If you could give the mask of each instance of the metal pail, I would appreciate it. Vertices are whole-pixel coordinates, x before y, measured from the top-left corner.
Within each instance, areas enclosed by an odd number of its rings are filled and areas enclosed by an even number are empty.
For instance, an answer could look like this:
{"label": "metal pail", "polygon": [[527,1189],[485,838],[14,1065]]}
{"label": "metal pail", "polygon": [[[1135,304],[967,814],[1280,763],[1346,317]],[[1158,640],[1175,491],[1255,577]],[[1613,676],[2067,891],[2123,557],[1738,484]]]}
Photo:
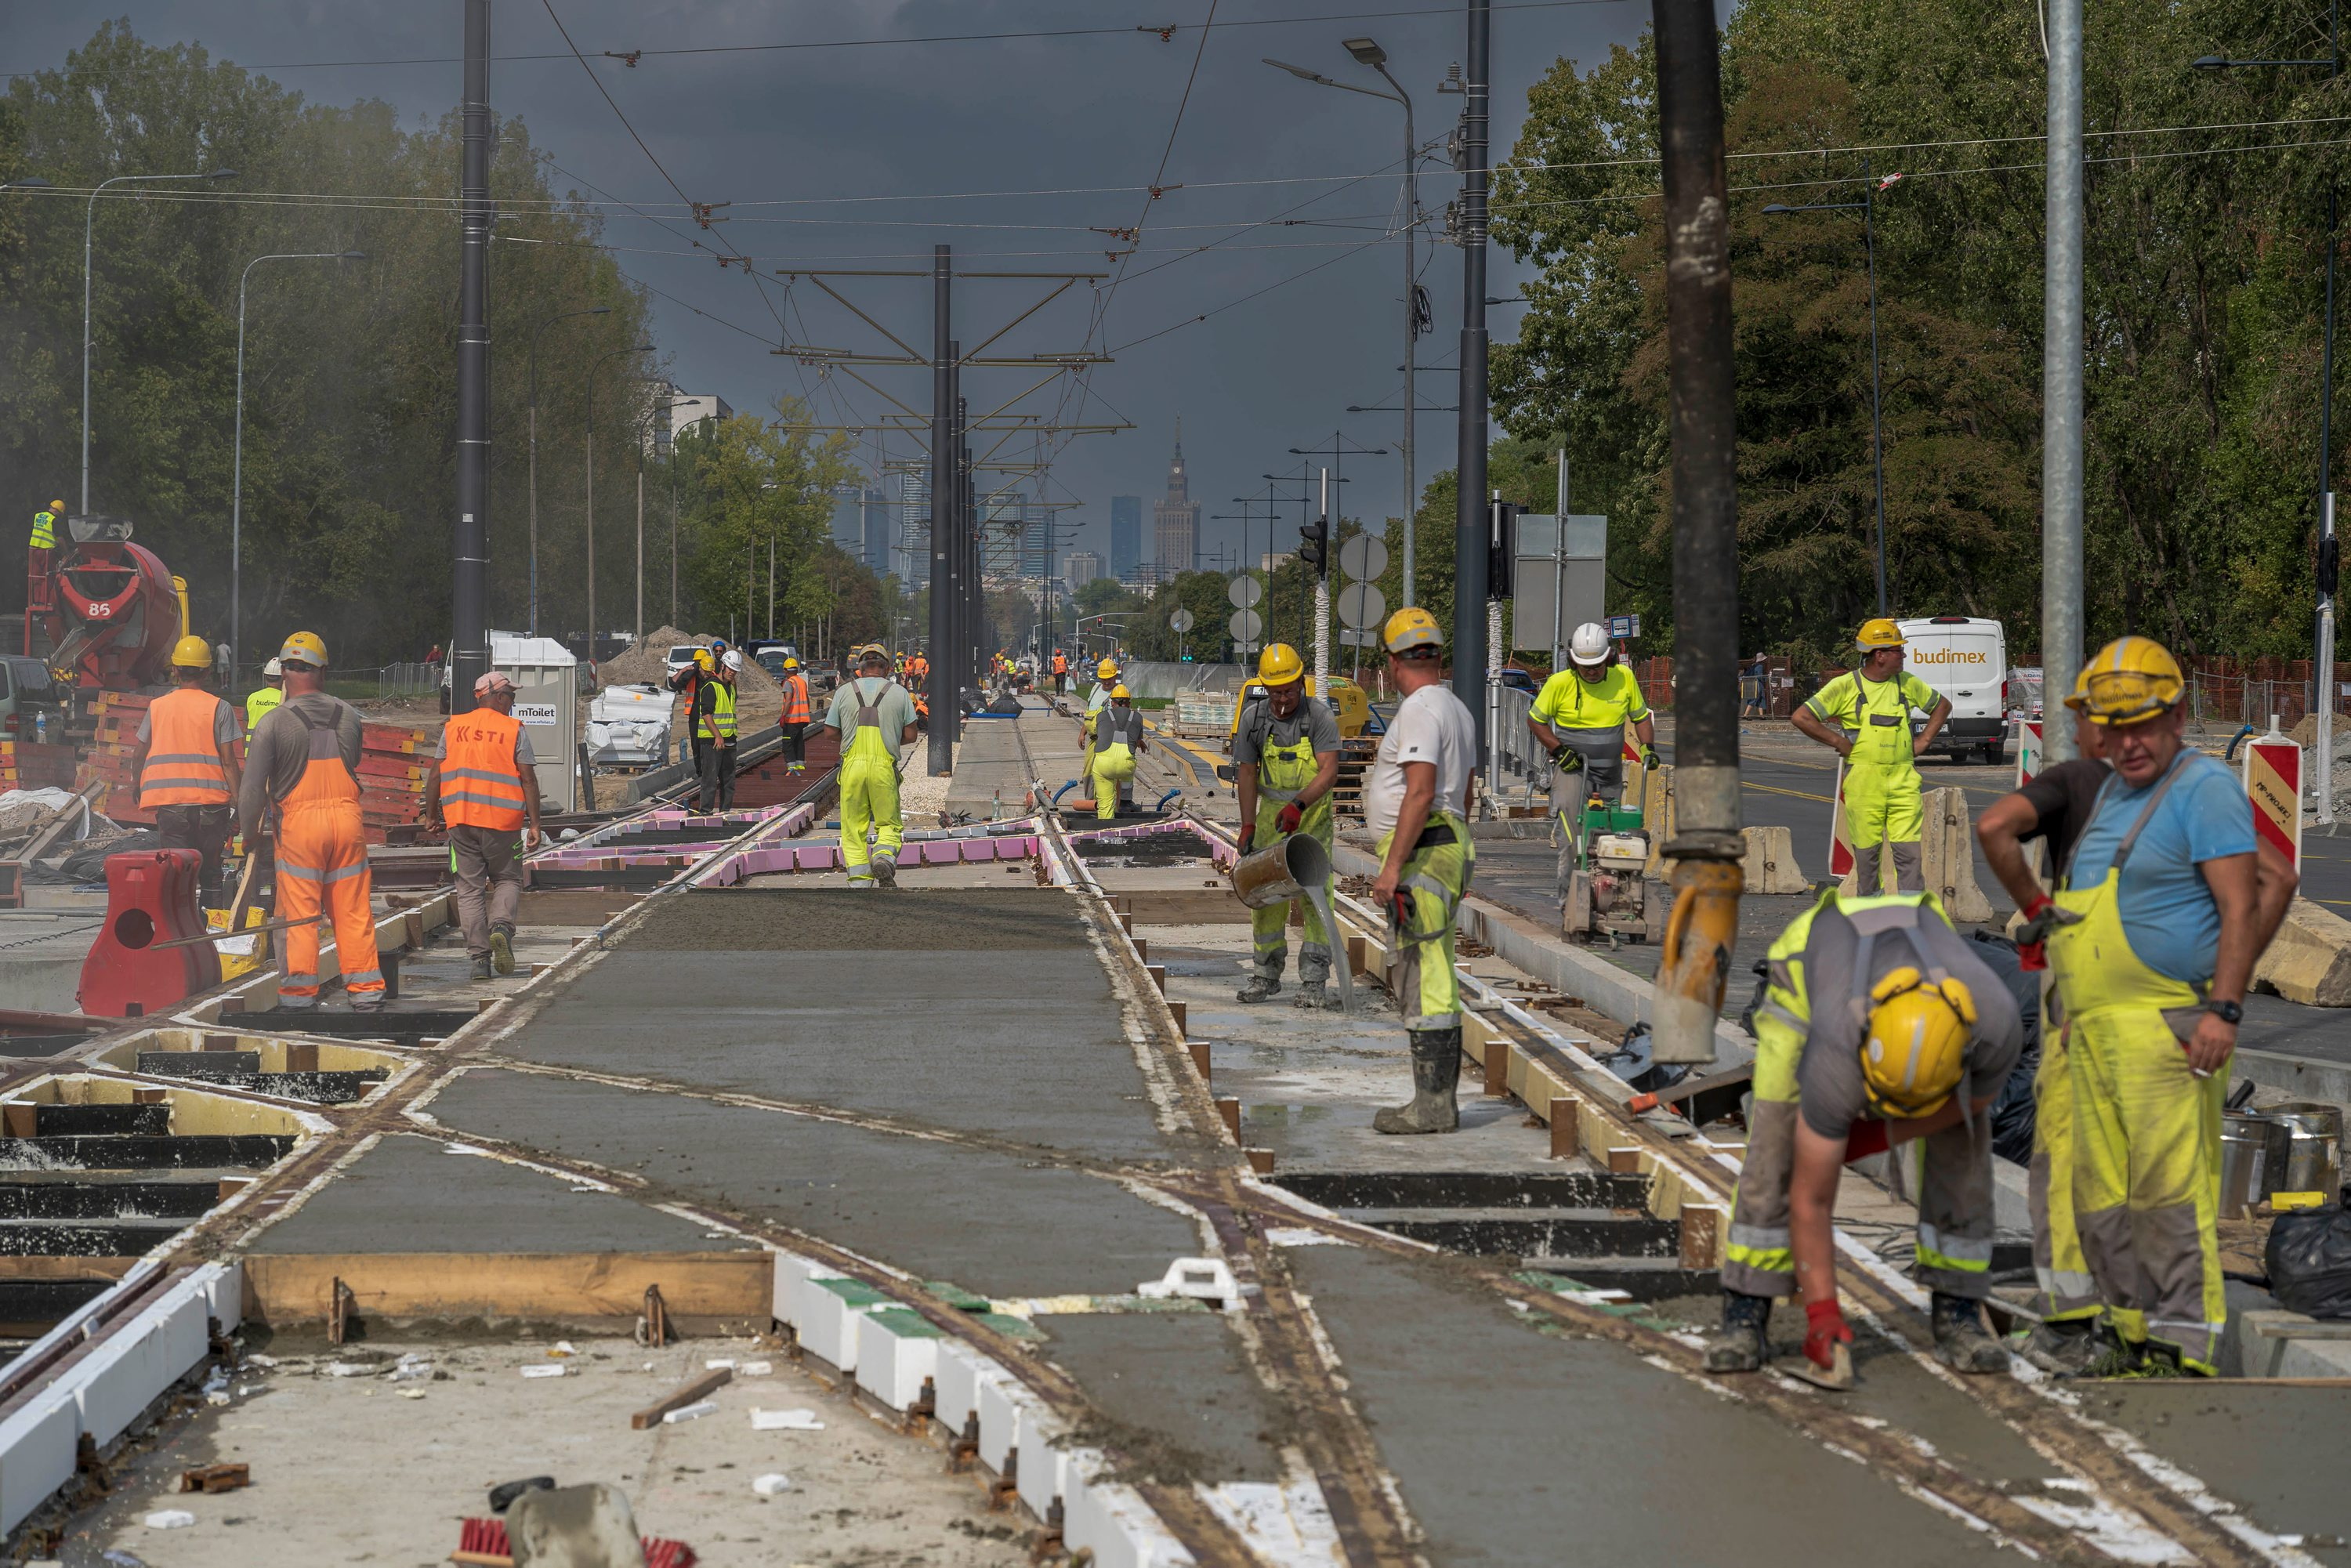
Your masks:
{"label": "metal pail", "polygon": [[1269,907],[1301,896],[1303,888],[1322,886],[1332,881],[1332,870],[1329,855],[1318,840],[1303,832],[1288,835],[1238,860],[1229,875],[1235,894],[1245,905],[1253,909]]}
{"label": "metal pail", "polygon": [[2294,1189],[2281,1187],[2280,1182],[2285,1172],[2292,1139],[2292,1127],[2265,1114],[2245,1112],[2225,1112],[2220,1144],[2220,1217],[2239,1218],[2275,1191]]}
{"label": "metal pail", "polygon": [[2330,1103],[2297,1101],[2261,1107],[2260,1114],[2286,1124],[2291,1131],[2291,1142],[2283,1170],[2273,1190],[2282,1192],[2321,1192],[2330,1203],[2338,1199],[2341,1183],[2342,1107]]}

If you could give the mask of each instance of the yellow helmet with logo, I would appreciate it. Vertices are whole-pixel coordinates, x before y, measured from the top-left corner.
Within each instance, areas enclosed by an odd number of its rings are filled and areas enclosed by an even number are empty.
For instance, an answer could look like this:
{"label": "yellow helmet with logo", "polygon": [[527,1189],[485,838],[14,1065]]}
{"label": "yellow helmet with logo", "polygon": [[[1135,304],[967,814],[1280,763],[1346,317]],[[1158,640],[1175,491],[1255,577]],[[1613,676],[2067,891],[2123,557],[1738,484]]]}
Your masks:
{"label": "yellow helmet with logo", "polygon": [[175,643],[170,662],[174,668],[206,669],[214,663],[212,651],[202,637],[191,634],[183,636]]}
{"label": "yellow helmet with logo", "polygon": [[1100,662],[1097,670],[1098,680],[1112,681],[1116,679],[1119,674],[1119,668],[1114,659],[1105,658]]}
{"label": "yellow helmet with logo", "polygon": [[712,653],[708,647],[695,650],[695,664],[697,671],[703,674],[715,673],[716,662]]}
{"label": "yellow helmet with logo", "polygon": [[1855,649],[1865,653],[1878,649],[1904,647],[1906,640],[1894,621],[1887,617],[1872,618],[1863,624],[1855,637]]}
{"label": "yellow helmet with logo", "polygon": [[1268,644],[1261,653],[1258,671],[1259,680],[1269,686],[1286,685],[1301,679],[1304,672],[1303,663],[1297,650],[1283,642]]}
{"label": "yellow helmet with logo", "polygon": [[2145,636],[2126,635],[2105,644],[2085,666],[2082,680],[2083,709],[2092,723],[2104,727],[2126,726],[2166,713],[2181,702],[2185,688],[2184,676],[2176,660],[2162,645]]}
{"label": "yellow helmet with logo", "polygon": [[1113,700],[1131,700],[1131,695],[1127,687],[1123,683],[1114,685],[1109,695]]}
{"label": "yellow helmet with logo", "polygon": [[2087,687],[2088,669],[2086,665],[2077,673],[2073,691],[2064,699],[2064,706],[2078,713],[2083,709],[2087,700]]}
{"label": "yellow helmet with logo", "polygon": [[317,669],[323,669],[328,662],[327,651],[322,640],[315,633],[306,631],[298,631],[286,640],[278,656],[281,662],[298,662]]}
{"label": "yellow helmet with logo", "polygon": [[1866,1103],[1886,1118],[1926,1118],[1940,1109],[1961,1082],[1966,1051],[1978,1014],[1966,984],[1951,977],[1931,982],[1916,967],[1903,966],[1890,971],[1872,988],[1867,1030],[1860,1050]]}
{"label": "yellow helmet with logo", "polygon": [[1386,651],[1392,654],[1405,654],[1424,650],[1440,652],[1445,644],[1442,632],[1434,616],[1426,610],[1413,605],[1397,610],[1384,625],[1383,641]]}

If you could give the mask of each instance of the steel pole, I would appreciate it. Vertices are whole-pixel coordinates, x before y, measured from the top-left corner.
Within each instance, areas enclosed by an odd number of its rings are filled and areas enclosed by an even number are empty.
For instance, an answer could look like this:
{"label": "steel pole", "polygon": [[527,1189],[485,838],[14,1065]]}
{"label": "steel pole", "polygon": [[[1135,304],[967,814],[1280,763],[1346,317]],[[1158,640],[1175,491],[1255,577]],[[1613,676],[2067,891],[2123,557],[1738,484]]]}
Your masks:
{"label": "steel pole", "polygon": [[949,517],[955,490],[950,453],[951,392],[948,367],[951,294],[951,248],[940,244],[934,250],[934,308],[933,404],[930,422],[930,592],[928,641],[930,671],[926,683],[930,709],[927,768],[932,778],[951,773],[953,755],[952,707],[939,701],[951,638]]}
{"label": "steel pole", "polygon": [[1672,464],[1673,600],[1677,678],[1675,792],[1678,831],[1663,849],[1674,866],[1675,904],[1656,982],[1653,1054],[1660,1061],[1704,1062],[1715,1058],[1714,1025],[1731,964],[1742,885],[1737,676],[1739,616],[1731,279],[1718,33],[1712,0],[1653,0],[1664,193]]}
{"label": "steel pole", "polygon": [[1876,484],[1876,582],[1877,614],[1882,617],[1890,614],[1886,555],[1886,522],[1879,340],[1874,243],[1874,183],[1869,178],[1866,160],[1865,163],[1865,223],[1872,357],[1873,449]]}
{"label": "steel pole", "polygon": [[490,0],[465,0],[463,130],[461,286],[457,380],[456,522],[451,647],[451,713],[463,713],[474,706],[474,682],[488,669],[486,586],[489,482],[489,338],[487,321],[486,262],[493,214],[489,186],[491,120],[489,104]]}
{"label": "steel pole", "polygon": [[1314,622],[1311,649],[1317,694],[1328,699],[1330,600],[1329,582],[1330,557],[1336,544],[1336,530],[1331,507],[1331,469],[1320,469],[1320,515],[1325,536],[1323,564],[1316,575],[1313,587]]}
{"label": "steel pole", "polygon": [[1416,604],[1416,340],[1418,330],[1416,287],[1416,143],[1414,128],[1414,113],[1408,94],[1398,85],[1405,114],[1405,243],[1404,304],[1406,326],[1405,402],[1405,411],[1402,455],[1405,482],[1400,584],[1401,606]]}
{"label": "steel pole", "polygon": [[534,337],[528,416],[528,624],[529,634],[535,637],[538,632],[538,530],[537,515],[537,412],[535,373],[535,340]]}
{"label": "steel pole", "polygon": [[2084,262],[2083,0],[2047,0],[2048,89],[2045,201],[2043,415],[2043,653],[2044,704],[2043,756],[2051,765],[2076,755],[2072,727],[2060,718],[2057,699],[2071,691],[2081,665],[2083,639],[2083,267]]}
{"label": "steel pole", "polygon": [[[241,468],[243,376],[246,330],[246,283],[253,263],[248,263],[240,279],[235,381],[235,427],[233,448],[231,610],[229,634],[230,654],[230,684],[234,686],[240,646],[241,608]],[[28,638],[31,615],[28,606],[27,616]]]}
{"label": "steel pole", "polygon": [[643,475],[641,457],[637,478],[635,604],[632,641],[641,644],[643,639],[644,538]]}
{"label": "steel pole", "polygon": [[1488,502],[1488,335],[1486,322],[1488,153],[1491,0],[1468,0],[1465,99],[1462,120],[1467,163],[1461,200],[1461,243],[1463,249],[1463,315],[1460,334],[1456,516],[1453,690],[1483,731],[1486,707],[1481,688],[1485,683]]}
{"label": "steel pole", "polygon": [[[2338,204],[2338,186],[2330,177],[2327,225],[2320,446],[2320,526],[2316,566],[2316,618],[2314,675],[2314,711],[2321,716],[2316,727],[2312,773],[2318,824],[2331,832],[2335,821],[2332,779],[2334,756],[2333,727],[2338,695],[2334,668],[2335,612],[2338,551],[2335,524],[2335,498],[2331,482],[2331,423]],[[2340,75],[2339,3],[2330,5],[2330,79]]]}

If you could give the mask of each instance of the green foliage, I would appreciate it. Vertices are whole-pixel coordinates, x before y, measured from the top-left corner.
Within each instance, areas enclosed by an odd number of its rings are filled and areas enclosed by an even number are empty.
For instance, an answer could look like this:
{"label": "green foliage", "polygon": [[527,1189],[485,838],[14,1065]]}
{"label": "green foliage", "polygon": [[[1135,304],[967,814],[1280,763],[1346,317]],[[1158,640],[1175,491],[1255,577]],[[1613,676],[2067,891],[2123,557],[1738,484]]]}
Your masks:
{"label": "green foliage", "polygon": [[[771,622],[780,636],[817,623],[841,601],[847,585],[864,571],[833,547],[830,538],[834,487],[850,477],[845,435],[815,436],[795,400],[779,399],[775,422],[749,414],[699,422],[678,434],[674,452],[679,512],[688,546],[680,570],[688,601],[712,626],[739,613],[743,635],[765,635]],[[878,625],[863,635],[882,636]]]}

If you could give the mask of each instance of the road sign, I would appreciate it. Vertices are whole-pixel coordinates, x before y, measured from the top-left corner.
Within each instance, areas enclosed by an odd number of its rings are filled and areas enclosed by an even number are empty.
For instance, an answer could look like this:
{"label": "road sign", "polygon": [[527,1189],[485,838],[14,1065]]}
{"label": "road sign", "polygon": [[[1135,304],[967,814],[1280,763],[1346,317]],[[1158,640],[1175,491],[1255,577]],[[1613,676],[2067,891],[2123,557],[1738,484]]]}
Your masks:
{"label": "road sign", "polygon": [[1374,648],[1379,645],[1379,633],[1375,629],[1352,630],[1343,628],[1338,634],[1339,643],[1343,646]]}
{"label": "road sign", "polygon": [[[1845,766],[1841,757],[1836,765],[1834,778],[1834,804],[1832,815],[1832,840],[1829,855],[1829,876],[1839,881],[1855,871],[1856,862],[1845,812]],[[1874,894],[1878,890],[1869,889],[1864,893]]]}
{"label": "road sign", "polygon": [[2270,734],[2246,741],[2241,770],[2244,787],[2252,804],[2257,838],[2282,853],[2298,872],[2302,834],[2300,801],[2303,773],[2302,749],[2293,739],[2277,732],[2273,724]]}
{"label": "road sign", "polygon": [[1185,608],[1179,608],[1170,615],[1169,622],[1171,628],[1179,633],[1187,632],[1196,623],[1196,619],[1192,612]]}
{"label": "road sign", "polygon": [[1343,627],[1360,629],[1374,626],[1381,622],[1385,612],[1384,597],[1379,588],[1374,583],[1359,581],[1347,584],[1341,591],[1338,601],[1338,613]]}
{"label": "road sign", "polygon": [[1612,640],[1635,639],[1641,635],[1641,622],[1638,614],[1613,615],[1608,620],[1608,632]]}
{"label": "road sign", "polygon": [[1228,583],[1228,601],[1238,609],[1247,609],[1258,602],[1263,592],[1263,586],[1254,575],[1244,573],[1234,576]]}
{"label": "road sign", "polygon": [[1263,626],[1261,618],[1256,611],[1246,607],[1236,611],[1228,620],[1228,633],[1238,641],[1252,643],[1262,634]]}
{"label": "road sign", "polygon": [[2043,764],[2043,721],[2019,719],[2018,724],[2017,748],[2017,787],[2021,789],[2042,770]]}
{"label": "road sign", "polygon": [[1384,571],[1387,562],[1387,552],[1383,538],[1367,533],[1358,533],[1343,541],[1340,547],[1339,562],[1342,572],[1349,580],[1366,581],[1376,578]]}

